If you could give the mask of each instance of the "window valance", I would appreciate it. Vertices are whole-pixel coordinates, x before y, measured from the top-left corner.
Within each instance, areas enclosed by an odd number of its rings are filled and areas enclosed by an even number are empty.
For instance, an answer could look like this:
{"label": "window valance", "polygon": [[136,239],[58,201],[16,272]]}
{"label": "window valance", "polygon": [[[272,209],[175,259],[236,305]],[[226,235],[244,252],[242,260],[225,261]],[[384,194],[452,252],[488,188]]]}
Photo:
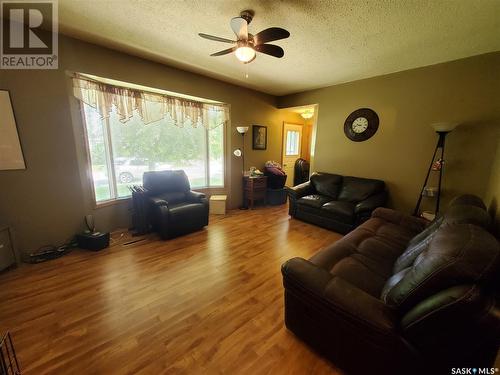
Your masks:
{"label": "window valance", "polygon": [[209,103],[158,93],[145,91],[101,82],[80,74],[76,74],[72,77],[74,96],[81,101],[97,110],[102,118],[108,118],[114,106],[121,122],[126,123],[133,115],[136,110],[145,125],[170,117],[175,125],[182,127],[188,125],[195,127],[202,126],[209,128],[214,128],[226,123],[229,119],[228,105],[221,103]]}

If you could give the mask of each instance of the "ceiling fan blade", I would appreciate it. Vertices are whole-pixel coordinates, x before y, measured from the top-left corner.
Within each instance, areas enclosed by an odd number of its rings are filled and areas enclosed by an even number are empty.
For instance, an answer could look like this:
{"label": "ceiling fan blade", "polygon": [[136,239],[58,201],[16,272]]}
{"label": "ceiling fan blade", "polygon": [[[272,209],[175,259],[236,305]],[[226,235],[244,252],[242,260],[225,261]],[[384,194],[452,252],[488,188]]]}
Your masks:
{"label": "ceiling fan blade", "polygon": [[235,51],[237,48],[238,47],[233,47],[231,48],[214,53],[209,56],[219,56],[228,54]]}
{"label": "ceiling fan blade", "polygon": [[215,41],[223,42],[228,43],[236,43],[236,41],[211,35],[202,33],[199,33],[198,35],[203,38]]}
{"label": "ceiling fan blade", "polygon": [[256,45],[254,48],[256,51],[273,56],[279,58],[283,57],[284,55],[284,50],[280,47],[275,45],[269,44],[263,44],[259,45]]}
{"label": "ceiling fan blade", "polygon": [[291,35],[290,34],[287,30],[281,28],[275,27],[271,27],[260,32],[255,35],[254,36],[254,44],[257,45],[263,44],[269,42],[287,38]]}
{"label": "ceiling fan blade", "polygon": [[248,24],[246,20],[244,18],[240,17],[236,17],[231,19],[230,24],[232,29],[237,36],[238,37],[238,41],[243,40],[245,41],[248,40]]}

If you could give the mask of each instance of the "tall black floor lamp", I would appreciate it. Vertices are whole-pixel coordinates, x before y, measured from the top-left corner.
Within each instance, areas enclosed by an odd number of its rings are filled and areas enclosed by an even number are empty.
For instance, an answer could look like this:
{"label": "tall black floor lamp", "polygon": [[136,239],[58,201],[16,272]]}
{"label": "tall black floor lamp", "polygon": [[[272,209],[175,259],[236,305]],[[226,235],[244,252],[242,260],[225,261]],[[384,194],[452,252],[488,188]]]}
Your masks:
{"label": "tall black floor lamp", "polygon": [[[444,161],[445,139],[447,134],[454,130],[458,124],[454,123],[436,123],[431,125],[438,135],[438,140],[423,184],[413,214],[414,216],[418,216],[423,196],[430,196],[426,194],[427,184],[434,164],[438,163],[438,168],[433,170],[439,171],[437,193],[435,196],[436,198],[436,204],[435,213],[439,213],[442,178],[443,175]],[[436,156],[438,153],[440,149],[440,158],[436,161]]]}

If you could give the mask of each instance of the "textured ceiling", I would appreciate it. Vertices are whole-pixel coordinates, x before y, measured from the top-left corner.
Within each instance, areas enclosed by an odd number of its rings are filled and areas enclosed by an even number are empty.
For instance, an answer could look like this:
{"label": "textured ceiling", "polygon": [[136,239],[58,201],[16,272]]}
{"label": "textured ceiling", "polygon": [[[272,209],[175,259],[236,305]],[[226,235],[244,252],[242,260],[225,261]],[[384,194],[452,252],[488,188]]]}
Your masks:
{"label": "textured ceiling", "polygon": [[[500,50],[500,0],[358,0],[336,1],[308,0],[259,0],[255,1],[225,0],[85,0],[59,0],[59,20],[62,33],[84,40],[272,94],[281,95],[448,61],[479,54]],[[240,64],[233,55],[209,58],[209,54],[229,47],[229,45],[200,38],[197,33],[201,32],[233,39],[233,35],[228,22],[243,9],[254,9],[255,17],[248,29],[252,34],[274,25],[290,31],[292,37],[275,43],[285,48],[285,58],[279,59],[260,54],[255,61],[247,65]],[[248,78],[244,77],[248,67]]]}

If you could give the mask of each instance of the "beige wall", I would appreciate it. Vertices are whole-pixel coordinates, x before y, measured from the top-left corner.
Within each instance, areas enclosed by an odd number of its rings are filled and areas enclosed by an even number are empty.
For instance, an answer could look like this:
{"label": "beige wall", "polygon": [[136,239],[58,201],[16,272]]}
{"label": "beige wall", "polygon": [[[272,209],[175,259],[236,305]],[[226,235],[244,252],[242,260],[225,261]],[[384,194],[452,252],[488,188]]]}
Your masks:
{"label": "beige wall", "polygon": [[[499,79],[500,53],[494,53],[446,63],[295,94],[278,98],[279,108],[313,104],[319,104],[313,166],[315,171],[325,171],[386,180],[390,193],[393,207],[409,212],[413,209],[438,137],[428,124],[443,121],[456,121],[463,124],[447,137],[444,185],[444,203],[454,195],[465,192],[473,193],[485,198],[490,177],[498,136],[497,130],[500,125],[500,88]],[[380,120],[379,130],[370,140],[358,143],[348,140],[343,131],[344,120],[353,110],[367,106],[378,113]]]}
{"label": "beige wall", "polygon": [[231,125],[227,130],[227,167],[232,172],[226,182],[232,208],[241,204],[241,160],[232,155],[233,149],[241,146],[241,137],[236,131],[236,126],[258,124],[268,126],[268,151],[251,151],[251,137],[246,137],[247,166],[254,165],[260,168],[267,159],[280,159],[282,122],[286,117],[286,111],[277,110],[274,97],[202,76],[172,68],[87,43],[61,36],[60,41],[59,70],[0,71],[0,88],[10,90],[27,167],[25,171],[0,171],[0,220],[13,226],[20,250],[33,250],[42,245],[63,243],[83,227],[83,215],[94,214],[98,230],[111,230],[130,226],[129,201],[105,207],[95,209],[91,194],[82,124],[78,103],[71,95],[71,83],[66,71],[77,71],[224,102],[231,105]]}

